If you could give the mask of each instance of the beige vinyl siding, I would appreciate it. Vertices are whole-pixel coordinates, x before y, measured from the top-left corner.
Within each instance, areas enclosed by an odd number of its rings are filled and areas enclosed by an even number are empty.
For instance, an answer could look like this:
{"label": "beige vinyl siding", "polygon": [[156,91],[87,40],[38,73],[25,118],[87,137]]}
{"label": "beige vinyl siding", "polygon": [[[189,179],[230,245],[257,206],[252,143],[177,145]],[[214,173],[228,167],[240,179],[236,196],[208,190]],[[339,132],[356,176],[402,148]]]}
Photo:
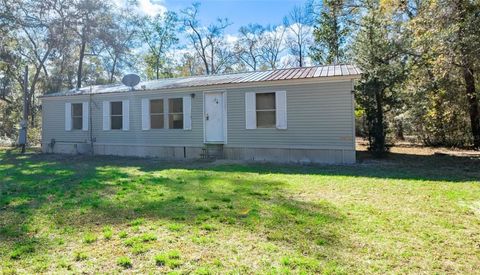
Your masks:
{"label": "beige vinyl siding", "polygon": [[[203,146],[204,137],[203,128],[203,91],[219,90],[227,92],[227,106],[228,114],[226,147],[285,148],[354,149],[353,135],[352,84],[348,79],[344,81],[307,84],[283,85],[243,88],[203,88],[199,87],[180,90],[144,91],[94,95],[91,110],[93,133],[96,144],[102,144],[166,146]],[[192,130],[174,129],[158,129],[142,130],[142,111],[141,104],[142,98],[156,99],[161,98],[165,99],[187,96],[195,92],[195,96],[191,101],[192,108],[191,112],[192,124]],[[246,129],[245,116],[245,92],[274,92],[276,91],[286,91],[287,101],[287,129]],[[74,130],[65,132],[65,102],[75,103],[88,101],[89,97],[84,95],[50,98],[43,98],[43,144],[49,143],[52,138],[59,142],[89,142],[89,131]],[[129,100],[130,122],[128,131],[116,130],[103,131],[103,114],[102,109],[104,100],[111,101]]]}

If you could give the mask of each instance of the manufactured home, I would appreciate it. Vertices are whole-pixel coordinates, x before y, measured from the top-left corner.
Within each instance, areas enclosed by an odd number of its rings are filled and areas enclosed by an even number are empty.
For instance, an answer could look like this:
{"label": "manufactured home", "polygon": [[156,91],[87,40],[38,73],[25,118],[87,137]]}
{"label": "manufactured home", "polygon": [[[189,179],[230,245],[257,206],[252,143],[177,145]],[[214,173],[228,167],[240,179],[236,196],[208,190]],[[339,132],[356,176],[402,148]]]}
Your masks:
{"label": "manufactured home", "polygon": [[354,110],[353,89],[354,81],[360,77],[360,70],[352,65],[332,65],[272,70],[267,71],[154,80],[142,82],[131,88],[121,84],[96,86],[49,94],[42,97],[42,150],[49,153],[86,154],[155,157],[166,159],[222,158],[236,160],[309,163],[355,163]]}

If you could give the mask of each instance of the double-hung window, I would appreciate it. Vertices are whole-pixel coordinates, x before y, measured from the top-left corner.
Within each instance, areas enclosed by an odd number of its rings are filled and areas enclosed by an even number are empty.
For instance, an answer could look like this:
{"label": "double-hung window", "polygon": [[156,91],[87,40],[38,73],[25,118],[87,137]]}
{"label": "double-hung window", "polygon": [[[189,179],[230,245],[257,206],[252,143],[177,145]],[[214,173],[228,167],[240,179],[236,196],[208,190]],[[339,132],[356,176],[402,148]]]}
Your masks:
{"label": "double-hung window", "polygon": [[287,129],[287,95],[286,91],[278,91],[274,92],[245,92],[245,113],[246,129],[270,128],[283,129]]}
{"label": "double-hung window", "polygon": [[256,93],[256,120],[257,128],[276,128],[276,110],[275,93]]}
{"label": "double-hung window", "polygon": [[110,111],[111,129],[122,129],[123,127],[123,110],[122,101],[114,101],[110,102]]}
{"label": "double-hung window", "polygon": [[77,130],[88,131],[89,127],[88,123],[89,121],[89,103],[87,102],[76,103],[66,102],[65,105],[65,131]]}
{"label": "double-hung window", "polygon": [[81,103],[73,103],[71,104],[72,108],[71,107],[72,115],[71,113],[72,120],[72,128],[76,130],[82,130],[83,126],[83,104]]}
{"label": "double-hung window", "polygon": [[149,101],[150,106],[150,128],[153,129],[163,129],[164,127],[164,100],[162,99],[155,99]]}
{"label": "double-hung window", "polygon": [[146,98],[142,98],[141,103],[141,114],[142,130],[159,129],[176,129],[191,130],[191,95],[187,96],[170,98],[165,97],[163,98],[156,98],[152,99]]}
{"label": "double-hung window", "polygon": [[169,99],[168,100],[168,111],[169,125],[169,129],[183,129],[184,127],[184,121],[183,98],[171,98]]}

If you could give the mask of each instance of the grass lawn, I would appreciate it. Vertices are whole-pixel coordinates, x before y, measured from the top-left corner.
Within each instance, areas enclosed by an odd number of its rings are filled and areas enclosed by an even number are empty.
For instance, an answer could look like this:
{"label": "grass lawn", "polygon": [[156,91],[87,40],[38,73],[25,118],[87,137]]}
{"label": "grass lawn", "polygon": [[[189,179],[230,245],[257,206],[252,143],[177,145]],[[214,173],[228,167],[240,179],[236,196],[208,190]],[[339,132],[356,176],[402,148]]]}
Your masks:
{"label": "grass lawn", "polygon": [[0,153],[0,269],[5,273],[165,273],[169,272],[205,274],[244,273],[324,273],[328,274],[371,273],[480,273],[480,159],[445,156],[416,156],[397,153],[382,161],[366,160],[354,166],[282,166],[263,164],[168,163],[153,159],[44,155],[31,152],[25,155],[3,149]]}

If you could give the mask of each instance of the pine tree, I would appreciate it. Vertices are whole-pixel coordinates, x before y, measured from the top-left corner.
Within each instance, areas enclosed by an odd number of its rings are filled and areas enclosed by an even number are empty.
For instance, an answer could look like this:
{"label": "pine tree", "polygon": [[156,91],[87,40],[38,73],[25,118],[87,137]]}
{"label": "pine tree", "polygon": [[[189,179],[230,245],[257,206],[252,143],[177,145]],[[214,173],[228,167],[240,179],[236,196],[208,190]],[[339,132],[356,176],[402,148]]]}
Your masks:
{"label": "pine tree", "polygon": [[405,78],[405,65],[406,61],[402,53],[403,52],[401,39],[395,39],[396,35],[392,33],[395,27],[392,21],[383,13],[378,1],[366,1],[365,6],[366,14],[362,19],[360,23],[361,27],[356,37],[356,41],[354,45],[354,51],[356,64],[360,67],[363,72],[361,79],[356,89],[356,99],[360,107],[364,109],[367,120],[367,132],[370,144],[369,148],[376,156],[383,156],[387,149],[386,135],[388,129],[385,117],[387,112],[398,105],[398,87]]}
{"label": "pine tree", "polygon": [[313,31],[314,41],[314,45],[311,49],[311,57],[316,63],[324,64],[341,63],[345,61],[346,57],[347,39],[351,32],[350,23],[351,25],[352,13],[347,8],[346,2],[343,0],[322,0],[317,13],[316,23]]}

